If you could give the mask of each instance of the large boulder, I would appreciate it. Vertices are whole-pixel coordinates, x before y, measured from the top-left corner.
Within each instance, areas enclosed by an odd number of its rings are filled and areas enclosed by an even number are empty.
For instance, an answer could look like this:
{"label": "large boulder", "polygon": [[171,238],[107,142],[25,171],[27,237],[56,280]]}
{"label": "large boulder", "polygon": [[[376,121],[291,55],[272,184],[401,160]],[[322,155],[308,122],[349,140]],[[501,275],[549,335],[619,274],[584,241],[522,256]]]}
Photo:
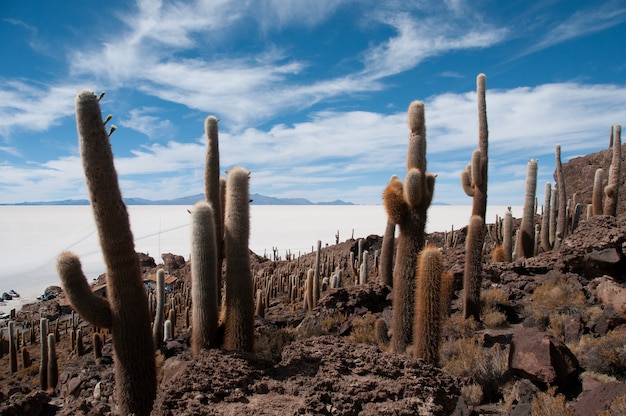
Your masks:
{"label": "large boulder", "polygon": [[596,296],[602,304],[613,309],[617,313],[626,319],[626,287],[622,284],[620,284],[608,276],[604,276],[595,280],[598,282],[596,289]]}
{"label": "large boulder", "polygon": [[563,342],[553,336],[535,329],[521,327],[514,332],[510,350],[509,365],[510,370],[516,374],[531,381],[549,384],[554,384],[568,380],[578,372],[579,364],[573,353],[567,348]]}

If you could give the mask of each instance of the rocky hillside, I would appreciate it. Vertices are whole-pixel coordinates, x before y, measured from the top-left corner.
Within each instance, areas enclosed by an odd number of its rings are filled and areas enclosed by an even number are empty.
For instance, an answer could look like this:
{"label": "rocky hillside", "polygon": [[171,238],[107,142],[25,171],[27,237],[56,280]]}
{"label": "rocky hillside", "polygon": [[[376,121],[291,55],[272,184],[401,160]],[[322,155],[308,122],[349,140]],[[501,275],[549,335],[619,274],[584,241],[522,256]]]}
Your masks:
{"label": "rocky hillside", "polygon": [[[369,256],[370,282],[356,285],[355,273],[349,265],[350,254],[358,251],[359,241],[350,240],[321,249],[324,277],[339,267],[345,271],[342,288],[325,288],[316,307],[309,311],[278,285],[261,316],[255,317],[255,355],[213,349],[191,358],[189,324],[182,308],[177,309],[174,336],[158,346],[159,388],[152,415],[263,415],[286,414],[345,415],[531,415],[622,415],[626,404],[626,262],[626,214],[616,217],[599,216],[584,220],[564,241],[559,252],[542,252],[531,258],[508,263],[491,261],[490,247],[495,243],[488,237],[483,265],[481,321],[464,320],[461,308],[466,229],[457,230],[455,243],[446,244],[442,232],[428,235],[429,242],[443,249],[445,268],[453,277],[453,295],[443,323],[439,350],[440,366],[436,367],[406,355],[389,353],[387,330],[391,321],[393,298],[392,288],[379,284],[373,256]],[[107,336],[99,358],[94,357],[93,328],[81,321],[83,349],[72,348],[68,322],[73,318],[63,312],[58,299],[27,306],[15,319],[23,331],[22,342],[33,364],[10,374],[7,355],[0,359],[0,415],[116,415],[113,379],[114,354]],[[42,316],[58,321],[59,380],[55,389],[38,390],[39,341],[29,337],[28,325]],[[250,254],[257,283],[292,275],[300,279],[316,260],[313,252],[294,259],[269,259]],[[159,266],[183,282],[170,296],[183,300],[189,283],[189,265],[181,256],[165,255],[160,266],[143,257],[145,277],[153,275]],[[582,179],[583,166],[593,173],[596,165],[610,160],[605,152],[571,160],[565,167],[568,189],[577,189],[583,199],[591,185]],[[372,253],[381,248],[381,236],[363,236],[361,248]],[[620,206],[623,212],[626,195],[622,189]]]}

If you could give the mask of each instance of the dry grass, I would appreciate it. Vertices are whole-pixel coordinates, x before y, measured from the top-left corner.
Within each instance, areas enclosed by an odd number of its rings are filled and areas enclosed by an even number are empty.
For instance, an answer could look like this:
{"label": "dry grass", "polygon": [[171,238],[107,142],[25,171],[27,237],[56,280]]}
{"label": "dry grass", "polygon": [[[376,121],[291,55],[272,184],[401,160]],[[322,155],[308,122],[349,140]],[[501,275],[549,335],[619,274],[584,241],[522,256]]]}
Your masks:
{"label": "dry grass", "polygon": [[470,384],[468,385],[462,386],[461,390],[461,394],[464,400],[468,405],[475,406],[479,405],[482,401],[483,397],[483,390],[481,386],[477,384]]}
{"label": "dry grass", "polygon": [[481,292],[481,315],[483,324],[488,328],[500,328],[507,327],[508,323],[505,314],[496,309],[496,304],[504,304],[508,305],[510,303],[508,297],[500,287],[495,286]]}
{"label": "dry grass", "polygon": [[611,403],[608,409],[598,413],[598,416],[626,416],[626,395],[622,395],[615,398]]}
{"label": "dry grass", "polygon": [[[550,327],[551,316],[556,315],[570,315],[578,313],[583,313],[587,304],[584,292],[577,287],[562,276],[555,282],[547,282],[536,287],[531,298],[531,302],[526,309],[528,315],[533,317],[539,323],[543,323],[543,329]],[[561,317],[555,316],[551,319],[557,327],[551,329],[559,331],[558,325],[559,321],[564,321]]]}
{"label": "dry grass", "polygon": [[350,342],[359,343],[373,344],[373,345],[377,344],[375,328],[377,317],[369,312],[368,311],[364,317],[356,317],[352,322],[353,327],[352,330],[347,338]]}
{"label": "dry grass", "polygon": [[571,406],[566,401],[565,396],[561,395],[562,394],[555,395],[555,388],[551,387],[547,392],[540,392],[534,397],[531,406],[531,416],[574,416],[574,412]]}
{"label": "dry grass", "polygon": [[573,351],[583,368],[590,371],[615,377],[620,380],[626,381],[626,330],[616,330],[610,332],[605,336],[601,338],[595,338],[590,335],[583,335],[578,345],[573,346]]}
{"label": "dry grass", "polygon": [[472,318],[465,319],[461,313],[459,313],[451,316],[443,322],[443,331],[449,334],[451,334],[449,339],[453,340],[459,338],[469,338],[474,336],[474,334],[478,327],[478,323]]}
{"label": "dry grass", "polygon": [[453,341],[443,342],[440,352],[440,362],[444,363],[443,370],[460,378],[468,377],[474,380],[482,388],[484,393],[487,394],[497,391],[500,383],[508,369],[508,351],[501,348],[500,344],[496,344],[491,348],[485,348],[474,338],[460,338]]}
{"label": "dry grass", "polygon": [[268,326],[256,334],[254,342],[255,348],[255,353],[258,357],[270,360],[278,363],[281,359],[283,349],[289,344],[294,341],[296,337],[292,329],[270,327]]}

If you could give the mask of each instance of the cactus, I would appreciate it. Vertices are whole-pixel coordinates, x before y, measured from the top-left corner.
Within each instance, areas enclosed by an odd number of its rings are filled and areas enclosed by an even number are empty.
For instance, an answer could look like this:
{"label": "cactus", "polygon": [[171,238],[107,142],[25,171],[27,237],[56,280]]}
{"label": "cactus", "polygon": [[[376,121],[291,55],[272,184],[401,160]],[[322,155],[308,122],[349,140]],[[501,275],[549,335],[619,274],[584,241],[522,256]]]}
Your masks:
{"label": "cactus", "polygon": [[386,346],[389,344],[388,327],[385,319],[381,317],[375,321],[374,328],[376,343],[381,346]]}
{"label": "cactus", "polygon": [[598,168],[594,175],[594,181],[592,195],[592,212],[593,216],[599,215],[603,215],[603,193],[604,189],[603,185],[604,177],[604,171],[602,168]]}
{"label": "cactus", "polygon": [[475,215],[470,218],[466,240],[466,258],[464,274],[463,292],[464,296],[463,300],[464,312],[465,318],[473,317],[477,322],[480,318],[480,300],[482,265],[482,244],[477,243],[479,239],[484,238],[484,221],[482,217]]}
{"label": "cactus", "polygon": [[[482,266],[482,249],[485,238],[485,221],[487,202],[488,164],[488,133],[485,92],[486,88],[486,78],[484,74],[478,74],[477,81],[478,135],[478,147],[472,154],[471,162],[462,173],[461,178],[462,186],[466,194],[473,198],[472,211],[469,228],[473,230],[472,238],[467,237],[466,244],[464,280],[464,318],[472,317],[479,321],[480,307],[480,290]],[[482,225],[478,226],[477,221],[482,221]]]}
{"label": "cactus", "polygon": [[368,258],[368,252],[366,249],[362,254],[362,260],[360,268],[359,277],[359,285],[363,285],[367,284],[369,279],[368,272],[367,262]]}
{"label": "cactus", "polygon": [[47,344],[48,320],[45,318],[40,318],[40,356],[39,379],[39,385],[41,390],[47,390],[48,386],[48,377],[47,373],[48,369],[48,349]]}
{"label": "cactus", "polygon": [[82,329],[78,328],[76,331],[76,352],[78,356],[82,356],[84,353],[84,349],[82,333]]}
{"label": "cactus", "polygon": [[313,292],[312,307],[317,306],[320,296],[320,278],[321,272],[320,274],[321,251],[321,241],[318,239],[316,248],[315,265],[314,272],[313,289],[312,287]]}
{"label": "cactus", "polygon": [[[222,285],[221,276],[222,265],[224,253],[224,201],[225,183],[220,176],[218,120],[215,116],[208,116],[205,121],[205,131],[208,143],[205,166],[205,196],[206,200],[211,206],[213,210],[213,214],[214,234],[212,238],[215,240],[216,248],[216,256],[215,260],[218,273],[215,277],[216,281],[216,287],[220,290]],[[217,290],[217,305],[221,300],[221,291]]]}
{"label": "cactus", "polygon": [[567,200],[565,182],[561,159],[561,149],[560,145],[556,145],[555,153],[556,165],[556,170],[555,175],[557,192],[558,208],[558,212],[556,224],[556,228],[553,246],[555,251],[559,250],[561,243],[566,236],[567,230]]}
{"label": "cactus", "polygon": [[612,150],[613,150],[611,164],[609,169],[607,186],[605,188],[604,215],[617,216],[617,211],[618,201],[621,178],[621,161],[622,157],[621,152],[621,125],[615,125],[614,134]]}
{"label": "cactus", "polygon": [[398,237],[396,258],[393,274],[393,285],[392,350],[399,353],[404,353],[408,344],[412,342],[415,284],[415,273],[418,254],[423,249],[425,241],[425,226],[427,219],[427,210],[430,205],[434,190],[435,176],[426,172],[426,134],[424,115],[424,103],[415,101],[410,104],[408,111],[408,124],[410,132],[407,150],[407,171],[404,184],[396,177],[392,177],[383,194],[383,198],[389,221],[399,226],[400,233]]}
{"label": "cactus", "polygon": [[47,381],[48,388],[54,390],[58,383],[58,379],[59,375],[56,351],[56,339],[54,333],[48,334],[47,344],[48,348],[47,353],[48,357],[47,370],[48,383]]}
{"label": "cactus", "polygon": [[304,291],[305,292],[304,297],[305,308],[309,311],[312,311],[314,307],[313,304],[313,297],[314,275],[314,270],[309,268],[305,282]]}
{"label": "cactus", "polygon": [[256,299],[255,316],[257,316],[263,318],[265,317],[265,303],[264,294],[262,289],[258,289],[256,293]]}
{"label": "cactus", "polygon": [[200,201],[194,205],[191,214],[191,265],[192,329],[192,351],[194,356],[198,355],[201,349],[218,347],[217,333],[219,312],[218,293],[218,277],[220,264],[218,260],[214,222],[215,213],[210,204],[204,201]]}
{"label": "cactus", "polygon": [[226,189],[225,220],[226,285],[225,304],[226,312],[224,349],[231,350],[253,351],[254,331],[254,299],[252,278],[250,265],[249,240],[250,225],[249,208],[249,172],[240,167],[235,167],[228,172]]}
{"label": "cactus", "polygon": [[164,323],[164,330],[163,332],[164,336],[163,340],[164,342],[171,341],[173,338],[173,324],[171,320],[167,319]]}
{"label": "cactus", "polygon": [[9,359],[10,369],[11,373],[16,373],[18,369],[17,354],[17,346],[15,332],[15,324],[13,320],[8,323],[9,339]]}
{"label": "cactus", "polygon": [[504,261],[509,263],[512,259],[513,243],[513,235],[512,231],[513,227],[512,214],[511,207],[507,207],[503,221],[503,241],[502,245],[504,252]]}
{"label": "cactus", "polygon": [[24,368],[29,368],[32,364],[32,362],[30,358],[30,354],[27,348],[25,346],[21,348],[21,357],[22,363]]}
{"label": "cactus", "polygon": [[440,297],[440,302],[441,310],[440,314],[442,318],[450,315],[451,304],[454,293],[454,275],[449,271],[447,271],[442,274],[441,278]]}
{"label": "cactus", "polygon": [[550,232],[551,206],[551,182],[546,182],[545,188],[544,201],[544,205],[541,226],[541,235],[540,233],[541,246],[545,252],[552,250],[552,245],[549,236]]}
{"label": "cactus", "polygon": [[120,192],[108,133],[105,129],[97,97],[93,92],[81,91],[76,98],[76,114],[80,148],[87,186],[107,270],[106,277],[108,300],[93,294],[82,271],[78,257],[66,251],[60,255],[57,262],[57,268],[65,292],[73,308],[92,324],[98,327],[110,328],[116,357],[114,370],[117,401],[121,414],[149,415],[156,395],[156,369],[147,296],[144,288],[139,260],[134,248],[134,244],[127,211]]}
{"label": "cactus", "polygon": [[526,189],[525,196],[525,200],[522,219],[520,226],[517,259],[534,257],[535,235],[534,219],[535,213],[535,199],[536,189],[537,171],[538,165],[537,160],[530,160],[527,166]]}
{"label": "cactus", "polygon": [[552,188],[550,195],[550,208],[549,231],[549,241],[552,248],[554,248],[555,241],[556,237],[556,233],[558,212],[558,192],[556,188]]}
{"label": "cactus", "polygon": [[102,357],[102,339],[99,333],[95,332],[94,332],[92,336],[92,345],[94,357],[95,361]]}
{"label": "cactus", "polygon": [[156,303],[155,316],[152,330],[154,346],[158,348],[162,341],[163,337],[163,324],[164,314],[165,292],[165,271],[161,268],[157,270],[156,277]]}
{"label": "cactus", "polygon": [[441,252],[436,246],[429,245],[420,252],[418,263],[416,291],[415,299],[416,303],[416,311],[414,321],[414,337],[413,350],[414,356],[434,365],[438,365],[438,354],[440,333],[441,309],[440,303],[441,297],[440,293],[443,270],[443,262]]}
{"label": "cactus", "polygon": [[495,262],[505,262],[506,260],[505,251],[502,245],[497,245],[493,248],[492,255],[492,261]]}

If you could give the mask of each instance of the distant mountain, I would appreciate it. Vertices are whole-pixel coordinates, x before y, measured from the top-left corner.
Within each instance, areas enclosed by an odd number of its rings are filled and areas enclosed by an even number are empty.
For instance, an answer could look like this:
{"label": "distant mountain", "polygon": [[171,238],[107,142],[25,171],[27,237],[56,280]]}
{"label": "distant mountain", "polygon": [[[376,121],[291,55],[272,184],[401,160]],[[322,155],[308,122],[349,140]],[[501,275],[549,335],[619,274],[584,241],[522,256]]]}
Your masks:
{"label": "distant mountain", "polygon": [[[251,205],[355,205],[351,202],[347,202],[339,200],[315,203],[303,198],[275,198],[255,193],[250,195]],[[204,194],[198,194],[167,200],[151,200],[139,198],[124,198],[126,205],[192,205],[201,200],[204,200]],[[1,205],[36,206],[51,205],[89,205],[89,201],[84,199],[78,200],[44,201],[25,202],[13,204],[0,204]]]}

